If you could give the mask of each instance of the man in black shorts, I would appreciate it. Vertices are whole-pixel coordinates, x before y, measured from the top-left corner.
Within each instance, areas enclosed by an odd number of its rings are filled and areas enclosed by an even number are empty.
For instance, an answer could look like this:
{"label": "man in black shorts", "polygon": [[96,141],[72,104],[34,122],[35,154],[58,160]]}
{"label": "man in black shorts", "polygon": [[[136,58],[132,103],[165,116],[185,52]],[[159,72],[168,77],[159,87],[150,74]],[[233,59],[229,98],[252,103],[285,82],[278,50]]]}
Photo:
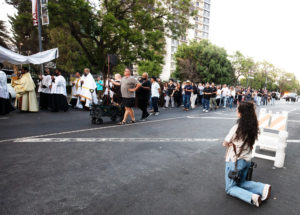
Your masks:
{"label": "man in black shorts", "polygon": [[131,119],[130,123],[134,123],[136,122],[133,109],[131,108],[135,106],[135,91],[142,85],[133,77],[131,77],[131,73],[130,69],[126,68],[124,72],[124,76],[121,80],[121,83],[113,82],[114,85],[121,86],[122,102],[125,108],[124,118],[123,119],[119,124],[122,125],[126,124],[126,122],[129,114],[131,118]]}

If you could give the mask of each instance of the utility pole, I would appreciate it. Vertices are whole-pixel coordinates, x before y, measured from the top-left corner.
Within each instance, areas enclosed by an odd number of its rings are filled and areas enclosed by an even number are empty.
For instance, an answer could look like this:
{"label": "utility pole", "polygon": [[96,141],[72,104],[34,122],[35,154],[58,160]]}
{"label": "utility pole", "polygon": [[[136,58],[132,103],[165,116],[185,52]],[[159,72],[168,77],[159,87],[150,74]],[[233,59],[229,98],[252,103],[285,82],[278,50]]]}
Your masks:
{"label": "utility pole", "polygon": [[[41,7],[40,0],[37,0],[37,10],[38,14],[37,12],[38,26],[38,30],[39,46],[39,52],[42,52],[43,51],[42,44],[42,31],[41,16]],[[42,63],[40,67],[41,73],[42,74],[44,73],[43,69],[43,65]]]}

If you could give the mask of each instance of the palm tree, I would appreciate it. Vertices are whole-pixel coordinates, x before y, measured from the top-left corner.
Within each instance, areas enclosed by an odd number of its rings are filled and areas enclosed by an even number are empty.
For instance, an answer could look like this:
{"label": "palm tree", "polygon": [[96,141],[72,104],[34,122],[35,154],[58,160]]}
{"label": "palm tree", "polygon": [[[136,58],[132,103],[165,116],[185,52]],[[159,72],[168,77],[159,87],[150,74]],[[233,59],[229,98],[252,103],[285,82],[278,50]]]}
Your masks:
{"label": "palm tree", "polygon": [[7,48],[8,48],[8,44],[7,46],[10,37],[9,37],[7,29],[5,25],[5,22],[2,20],[0,20],[0,46]]}

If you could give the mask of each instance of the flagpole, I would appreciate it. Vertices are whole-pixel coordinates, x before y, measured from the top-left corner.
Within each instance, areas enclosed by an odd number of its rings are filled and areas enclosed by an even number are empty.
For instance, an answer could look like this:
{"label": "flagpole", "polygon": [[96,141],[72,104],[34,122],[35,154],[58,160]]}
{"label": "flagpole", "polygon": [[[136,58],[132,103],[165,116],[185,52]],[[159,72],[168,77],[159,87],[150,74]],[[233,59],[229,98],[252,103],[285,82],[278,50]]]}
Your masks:
{"label": "flagpole", "polygon": [[[37,13],[38,27],[38,31],[39,47],[39,52],[42,52],[43,51],[42,44],[42,32],[41,17],[41,7],[40,0],[37,0]],[[44,72],[43,69],[43,64],[41,64],[40,71],[41,69],[41,71],[42,76]]]}

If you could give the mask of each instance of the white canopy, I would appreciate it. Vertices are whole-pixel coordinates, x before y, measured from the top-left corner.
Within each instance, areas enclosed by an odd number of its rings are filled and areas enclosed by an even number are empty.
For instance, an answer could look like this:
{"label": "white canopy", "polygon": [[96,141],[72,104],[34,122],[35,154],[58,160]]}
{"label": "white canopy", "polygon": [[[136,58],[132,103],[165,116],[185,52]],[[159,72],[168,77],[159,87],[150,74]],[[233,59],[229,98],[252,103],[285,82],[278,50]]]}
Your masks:
{"label": "white canopy", "polygon": [[58,58],[59,55],[58,48],[56,48],[38,53],[33,55],[28,56],[24,56],[7,49],[0,46],[0,62],[7,62],[9,63],[18,65],[19,64],[40,64],[44,63],[49,62],[54,59]]}

